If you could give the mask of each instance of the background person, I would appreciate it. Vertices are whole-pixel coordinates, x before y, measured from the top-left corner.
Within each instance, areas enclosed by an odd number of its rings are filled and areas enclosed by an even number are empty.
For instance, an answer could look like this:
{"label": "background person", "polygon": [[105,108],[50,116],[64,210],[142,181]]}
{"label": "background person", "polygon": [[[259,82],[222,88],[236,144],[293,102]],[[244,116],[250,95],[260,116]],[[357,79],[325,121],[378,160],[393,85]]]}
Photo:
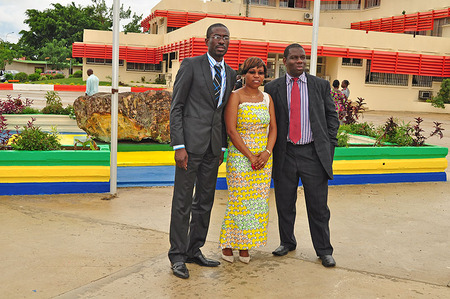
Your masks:
{"label": "background person", "polygon": [[348,88],[349,84],[350,84],[348,80],[343,80],[341,84],[342,89],[342,93],[348,98],[346,99],[349,99],[350,91]]}
{"label": "background person", "polygon": [[277,139],[273,153],[273,174],[280,238],[280,246],[272,253],[276,256],[282,256],[295,249],[297,244],[294,232],[296,213],[297,190],[300,177],[303,185],[309,224],[313,245],[317,255],[325,267],[335,266],[335,262],[332,256],[333,248],[330,242],[330,235],[329,226],[330,212],[327,204],[328,190],[328,180],[333,178],[332,164],[334,155],[334,148],[337,144],[337,134],[339,122],[333,101],[330,95],[330,86],[329,81],[304,73],[306,57],[305,51],[300,44],[290,44],[284,51],[283,61],[287,71],[286,75],[265,85],[265,91],[271,95],[274,102],[277,125]]}
{"label": "background person", "polygon": [[93,74],[93,70],[92,69],[88,69],[87,72],[88,77],[86,81],[86,94],[87,96],[91,96],[98,92],[99,81],[98,77]]}
{"label": "background person", "polygon": [[343,94],[339,89],[340,84],[339,80],[334,80],[332,84],[332,88],[330,93],[333,100],[335,104],[336,110],[339,114],[340,113],[344,110],[344,108],[343,104],[345,99]]}
{"label": "background person", "polygon": [[[220,262],[204,257],[200,249],[205,244],[215,192],[218,169],[223,159],[223,152],[227,145],[227,141],[223,116],[223,111],[236,79],[236,73],[224,61],[223,57],[227,51],[229,43],[229,31],[225,25],[217,23],[210,26],[207,31],[205,40],[208,50],[207,54],[191,58],[185,58],[181,64],[175,80],[170,115],[171,144],[174,148],[176,165],[169,238],[171,246],[168,255],[172,265],[172,270],[174,275],[181,278],[188,278],[190,274],[184,262],[195,263],[201,266],[213,267],[218,266]],[[192,194],[195,184],[195,195]]]}
{"label": "background person", "polygon": [[245,79],[245,85],[231,94],[225,112],[225,120],[230,142],[228,150],[227,165],[228,202],[220,235],[220,246],[222,250],[222,259],[230,262],[234,262],[233,249],[239,249],[239,260],[247,264],[250,260],[249,249],[266,245],[267,237],[268,211],[269,211],[268,202],[271,179],[272,160],[271,155],[276,138],[276,123],[273,102],[268,94],[257,89],[262,84],[267,73],[267,67],[259,57],[250,57],[243,63],[242,75]]}

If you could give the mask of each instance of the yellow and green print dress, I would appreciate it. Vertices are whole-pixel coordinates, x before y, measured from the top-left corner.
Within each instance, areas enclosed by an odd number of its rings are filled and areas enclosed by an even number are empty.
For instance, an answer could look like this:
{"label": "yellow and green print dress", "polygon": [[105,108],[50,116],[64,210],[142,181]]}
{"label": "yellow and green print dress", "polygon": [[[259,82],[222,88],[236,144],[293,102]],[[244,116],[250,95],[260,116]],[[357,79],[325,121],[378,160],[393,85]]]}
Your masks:
{"label": "yellow and green print dress", "polygon": [[[268,211],[269,211],[268,202],[271,178],[272,160],[272,155],[263,169],[259,170],[253,170],[250,161],[230,142],[226,164],[228,192],[228,201],[220,236],[220,247],[244,250],[266,245],[267,237]],[[268,127],[270,122],[269,105],[270,100],[267,93],[263,93],[263,101],[256,103],[245,102],[240,104],[238,108],[237,125],[237,130],[250,151],[255,154],[265,151],[268,137]]]}

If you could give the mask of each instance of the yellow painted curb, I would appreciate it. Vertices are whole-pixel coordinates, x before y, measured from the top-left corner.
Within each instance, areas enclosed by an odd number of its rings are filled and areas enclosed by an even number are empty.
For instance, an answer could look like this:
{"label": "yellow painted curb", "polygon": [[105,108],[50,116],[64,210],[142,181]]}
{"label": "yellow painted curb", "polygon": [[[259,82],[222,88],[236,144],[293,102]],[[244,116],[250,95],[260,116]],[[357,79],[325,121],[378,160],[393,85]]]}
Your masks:
{"label": "yellow painted curb", "polygon": [[[333,172],[335,175],[366,174],[402,173],[416,173],[439,172],[444,172],[448,163],[446,158],[435,158],[433,159],[402,159],[394,160],[390,159],[374,160],[342,160],[334,161],[333,166]],[[219,168],[218,177],[226,177],[226,167],[224,162]]]}
{"label": "yellow painted curb", "polygon": [[447,167],[447,160],[444,158],[435,158],[433,159],[404,159],[392,160],[388,159],[372,160],[344,160],[334,161],[333,166],[333,171],[335,175],[348,174],[372,174],[395,173],[415,173],[438,172],[443,172]]}
{"label": "yellow painted curb", "polygon": [[174,155],[174,151],[143,151],[139,152],[117,152],[117,161],[118,166],[164,166],[175,165]]}
{"label": "yellow painted curb", "polygon": [[110,170],[109,166],[2,166],[0,169],[0,183],[16,183],[35,182],[39,183],[44,182],[108,182],[110,177]]}

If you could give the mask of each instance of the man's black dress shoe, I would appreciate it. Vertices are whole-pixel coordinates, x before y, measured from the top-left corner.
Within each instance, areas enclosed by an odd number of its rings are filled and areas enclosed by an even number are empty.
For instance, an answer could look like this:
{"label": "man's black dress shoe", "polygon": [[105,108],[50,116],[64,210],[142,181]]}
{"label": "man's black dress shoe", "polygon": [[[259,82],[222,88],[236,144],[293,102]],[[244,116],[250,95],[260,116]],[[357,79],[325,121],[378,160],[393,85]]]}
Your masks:
{"label": "man's black dress shoe", "polygon": [[322,265],[325,267],[333,267],[337,264],[336,263],[332,255],[324,255],[319,257],[322,261]]}
{"label": "man's black dress shoe", "polygon": [[210,267],[216,267],[220,265],[220,262],[215,260],[206,258],[203,254],[201,254],[199,255],[191,258],[187,258],[186,263],[193,263],[197,264],[201,266]]}
{"label": "man's black dress shoe", "polygon": [[175,262],[172,266],[172,270],[174,275],[180,278],[186,279],[189,278],[189,272],[184,262]]}
{"label": "man's black dress shoe", "polygon": [[278,248],[272,252],[273,255],[278,256],[282,256],[286,255],[289,251],[293,251],[295,249],[289,249],[288,247],[281,245]]}

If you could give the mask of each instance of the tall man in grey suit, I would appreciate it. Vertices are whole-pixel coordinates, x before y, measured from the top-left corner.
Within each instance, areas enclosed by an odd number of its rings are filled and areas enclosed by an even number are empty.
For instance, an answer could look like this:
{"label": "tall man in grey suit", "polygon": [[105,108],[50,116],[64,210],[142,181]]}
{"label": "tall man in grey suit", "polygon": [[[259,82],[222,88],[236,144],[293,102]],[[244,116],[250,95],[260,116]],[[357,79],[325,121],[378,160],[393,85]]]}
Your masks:
{"label": "tall man in grey suit", "polygon": [[[207,31],[205,42],[208,47],[208,51],[205,55],[183,59],[175,80],[170,115],[171,144],[175,151],[176,166],[170,228],[170,244],[169,257],[174,275],[181,278],[189,278],[189,271],[184,263],[195,263],[201,266],[214,267],[220,265],[218,261],[204,257],[200,249],[205,244],[215,192],[218,169],[223,160],[223,156],[227,143],[225,126],[223,118],[223,111],[235,83],[236,73],[225,63],[223,58],[227,51],[229,43],[229,31],[225,25],[217,23],[210,26]],[[192,194],[195,184],[195,195]]]}
{"label": "tall man in grey suit", "polygon": [[280,246],[272,253],[276,256],[282,256],[295,249],[297,244],[294,233],[294,226],[296,214],[297,189],[300,177],[303,185],[309,224],[313,245],[317,255],[325,267],[335,266],[335,262],[332,256],[333,248],[330,242],[329,222],[330,212],[327,205],[328,189],[328,180],[333,178],[332,164],[334,156],[334,149],[337,144],[337,134],[339,122],[334,103],[330,95],[330,87],[329,82],[304,72],[306,56],[303,48],[298,44],[291,44],[285,49],[283,61],[286,67],[287,74],[265,85],[265,91],[270,94],[274,102],[278,132],[277,139],[273,152],[273,174],[280,239]]}

